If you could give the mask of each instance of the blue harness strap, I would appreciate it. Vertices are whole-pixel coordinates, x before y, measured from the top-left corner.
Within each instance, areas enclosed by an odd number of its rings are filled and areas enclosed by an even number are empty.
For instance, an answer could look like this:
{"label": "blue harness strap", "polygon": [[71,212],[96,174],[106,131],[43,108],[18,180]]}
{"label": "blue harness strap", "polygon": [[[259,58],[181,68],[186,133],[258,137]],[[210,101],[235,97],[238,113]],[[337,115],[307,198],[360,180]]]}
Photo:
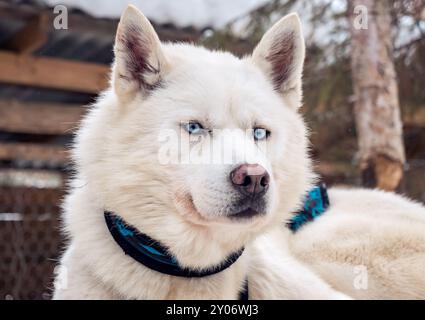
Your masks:
{"label": "blue harness strap", "polygon": [[294,215],[288,223],[287,226],[294,232],[298,231],[300,227],[309,222],[314,220],[318,217],[324,213],[329,206],[329,199],[326,186],[323,182],[310,190],[306,196],[304,200],[302,209]]}

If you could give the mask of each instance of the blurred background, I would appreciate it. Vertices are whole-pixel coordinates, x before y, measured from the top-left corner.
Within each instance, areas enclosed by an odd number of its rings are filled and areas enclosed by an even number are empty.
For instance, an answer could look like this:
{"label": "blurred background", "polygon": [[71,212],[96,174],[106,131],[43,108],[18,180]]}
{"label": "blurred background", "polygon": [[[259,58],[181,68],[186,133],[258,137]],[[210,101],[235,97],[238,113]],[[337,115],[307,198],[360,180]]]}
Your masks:
{"label": "blurred background", "polygon": [[372,187],[398,192],[425,203],[425,4],[423,0],[334,0],[182,0],[178,1],[156,0],[111,1],[77,0],[41,0],[11,1],[0,0],[0,299],[50,299],[53,271],[64,241],[60,234],[60,205],[69,175],[73,172],[67,151],[72,140],[72,135],[87,107],[107,85],[109,66],[113,58],[112,47],[119,16],[128,3],[136,4],[152,22],[161,40],[191,42],[212,48],[228,50],[239,56],[249,54],[265,30],[280,17],[292,11],[297,11],[303,23],[307,52],[304,80],[304,106],[302,110],[311,129],[312,155],[316,161],[316,169],[330,186],[337,184]]}

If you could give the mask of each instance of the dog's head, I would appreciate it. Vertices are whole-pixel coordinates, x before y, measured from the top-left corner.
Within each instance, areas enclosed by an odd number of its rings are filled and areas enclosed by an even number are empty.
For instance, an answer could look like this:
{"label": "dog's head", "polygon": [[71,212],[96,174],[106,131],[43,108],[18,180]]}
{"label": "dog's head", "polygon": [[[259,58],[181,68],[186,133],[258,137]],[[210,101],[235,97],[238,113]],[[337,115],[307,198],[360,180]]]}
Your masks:
{"label": "dog's head", "polygon": [[[171,246],[183,237],[189,241],[195,241],[195,234],[202,233],[209,241],[238,247],[250,237],[270,225],[283,224],[284,216],[296,207],[312,179],[307,150],[306,129],[298,112],[301,102],[301,79],[305,48],[298,17],[294,14],[284,17],[268,31],[250,56],[240,59],[228,53],[216,52],[185,44],[162,44],[150,23],[138,10],[130,6],[123,15],[117,31],[111,89],[104,94],[83,125],[75,154],[83,177],[95,186],[103,204],[107,209],[118,212],[127,220],[154,237]],[[193,244],[191,250],[198,245],[201,252],[203,244]]]}

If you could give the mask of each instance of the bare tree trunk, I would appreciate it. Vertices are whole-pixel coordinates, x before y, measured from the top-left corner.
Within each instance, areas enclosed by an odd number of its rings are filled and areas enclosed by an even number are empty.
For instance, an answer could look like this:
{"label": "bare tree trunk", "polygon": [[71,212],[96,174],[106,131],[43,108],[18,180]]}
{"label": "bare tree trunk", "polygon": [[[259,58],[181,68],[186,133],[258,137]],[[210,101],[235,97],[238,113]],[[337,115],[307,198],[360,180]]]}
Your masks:
{"label": "bare tree trunk", "polygon": [[[403,176],[403,169],[405,157],[402,135],[402,124],[400,114],[396,76],[392,56],[391,20],[389,10],[390,3],[386,0],[348,0],[352,39],[352,47],[351,51],[353,86],[355,97],[355,104],[354,108],[359,150],[360,168],[362,172],[363,184],[368,187],[375,187],[385,190],[395,190],[399,185]],[[358,19],[362,9],[367,9],[367,29],[359,28]],[[357,6],[362,6],[358,12],[354,10]]]}

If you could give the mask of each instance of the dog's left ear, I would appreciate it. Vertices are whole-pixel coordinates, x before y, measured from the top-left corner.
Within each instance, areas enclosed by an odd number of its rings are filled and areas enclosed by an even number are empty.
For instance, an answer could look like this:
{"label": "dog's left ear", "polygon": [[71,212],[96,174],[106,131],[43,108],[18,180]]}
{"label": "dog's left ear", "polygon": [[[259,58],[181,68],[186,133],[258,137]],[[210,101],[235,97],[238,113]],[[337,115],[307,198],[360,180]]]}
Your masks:
{"label": "dog's left ear", "polygon": [[151,24],[148,20],[136,7],[129,5],[123,14],[120,20],[117,31],[114,48],[115,58],[113,69],[113,87],[118,97],[124,99],[132,98],[137,93],[147,94],[161,84],[162,77],[170,66],[163,52],[159,38]]}
{"label": "dog's left ear", "polygon": [[297,109],[300,105],[302,96],[301,80],[305,54],[305,46],[301,28],[301,24],[297,14],[293,13],[282,18],[267,31],[262,38],[252,54],[252,58],[255,64],[265,73],[272,83],[275,90],[279,92],[284,98],[289,100],[289,105],[295,105]]}

